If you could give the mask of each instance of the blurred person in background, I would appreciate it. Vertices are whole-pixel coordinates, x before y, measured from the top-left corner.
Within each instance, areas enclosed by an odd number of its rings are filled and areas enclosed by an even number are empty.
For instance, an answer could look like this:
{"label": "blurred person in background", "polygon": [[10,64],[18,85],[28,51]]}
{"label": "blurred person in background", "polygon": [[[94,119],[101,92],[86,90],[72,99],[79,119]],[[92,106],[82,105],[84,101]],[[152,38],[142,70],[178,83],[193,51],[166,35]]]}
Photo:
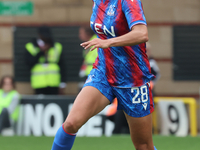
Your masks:
{"label": "blurred person in background", "polygon": [[62,53],[63,53],[63,49],[61,44],[57,42],[54,42],[50,28],[45,26],[43,26],[38,28],[38,38],[35,38],[30,42],[25,45],[26,51],[27,49],[26,57],[26,61],[30,68],[31,72],[31,85],[34,90],[35,90],[35,94],[41,94],[52,95],[63,94],[63,90],[66,86],[65,79],[64,63],[64,59]]}
{"label": "blurred person in background", "polygon": [[[94,51],[90,51],[90,49],[86,49],[86,51],[84,48],[83,53],[83,57],[84,59],[81,67],[79,73],[80,80],[79,84],[79,88],[80,90],[83,86],[89,74],[93,67],[93,63],[94,63],[98,54],[96,48]],[[80,26],[79,33],[79,37],[82,42],[84,42],[92,40],[98,37],[96,36],[98,35],[94,34],[94,33],[90,27],[91,26],[82,26],[81,28]]]}
{"label": "blurred person in background", "polygon": [[151,46],[149,42],[147,42],[146,45],[146,51],[149,61],[151,69],[151,73],[156,77],[150,81],[151,88],[154,96],[155,96],[154,87],[157,82],[160,78],[161,74],[160,76],[160,71],[158,66],[155,60],[152,56],[151,51]]}
{"label": "blurred person in background", "polygon": [[[19,110],[20,97],[19,93],[15,90],[15,86],[14,79],[10,76],[5,76],[1,79],[0,84],[0,135],[1,133],[2,135],[4,130],[4,134],[10,134],[12,135],[14,134],[14,130],[13,129],[16,122],[18,120]],[[7,133],[6,132],[7,130]]]}

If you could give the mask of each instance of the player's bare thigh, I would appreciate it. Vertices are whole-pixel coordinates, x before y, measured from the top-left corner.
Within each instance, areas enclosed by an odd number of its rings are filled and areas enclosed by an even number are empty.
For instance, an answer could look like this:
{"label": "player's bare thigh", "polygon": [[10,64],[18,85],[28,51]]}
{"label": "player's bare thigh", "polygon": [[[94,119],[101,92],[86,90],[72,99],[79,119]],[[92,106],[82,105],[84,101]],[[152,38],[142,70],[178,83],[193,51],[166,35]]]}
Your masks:
{"label": "player's bare thigh", "polygon": [[150,114],[144,117],[137,118],[133,117],[130,116],[125,113],[126,118],[128,122],[131,136],[131,138],[136,149],[137,150],[154,150],[154,147],[152,137],[152,115]]}
{"label": "player's bare thigh", "polygon": [[72,133],[76,133],[81,126],[86,123],[88,119],[95,115],[105,108],[110,102],[99,90],[91,86],[87,86],[83,88],[76,98],[76,100],[75,100],[72,108],[67,118],[64,123],[64,128],[66,132]]}

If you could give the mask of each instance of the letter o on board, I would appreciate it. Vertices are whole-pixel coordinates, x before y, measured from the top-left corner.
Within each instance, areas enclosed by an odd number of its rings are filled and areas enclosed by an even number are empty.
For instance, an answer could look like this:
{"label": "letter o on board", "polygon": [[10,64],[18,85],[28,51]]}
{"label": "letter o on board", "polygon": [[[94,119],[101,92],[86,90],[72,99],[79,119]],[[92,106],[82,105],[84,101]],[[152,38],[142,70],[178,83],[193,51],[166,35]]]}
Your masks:
{"label": "letter o on board", "polygon": [[[63,114],[62,109],[59,107],[60,106],[54,103],[49,103],[51,104],[48,104],[45,108],[43,112],[43,131],[45,136],[54,136],[56,133],[59,127],[62,125],[63,121]],[[52,115],[54,118],[54,122],[52,127],[51,125],[51,119]]]}

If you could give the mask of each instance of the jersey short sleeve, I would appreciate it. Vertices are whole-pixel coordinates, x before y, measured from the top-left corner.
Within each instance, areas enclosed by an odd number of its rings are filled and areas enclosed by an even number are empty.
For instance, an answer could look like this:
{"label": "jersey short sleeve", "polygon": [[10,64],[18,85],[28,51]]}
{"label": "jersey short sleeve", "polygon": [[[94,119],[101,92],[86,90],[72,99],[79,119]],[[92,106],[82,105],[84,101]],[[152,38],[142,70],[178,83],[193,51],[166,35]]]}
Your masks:
{"label": "jersey short sleeve", "polygon": [[143,9],[142,4],[140,0],[122,0],[122,10],[125,15],[130,31],[132,27],[137,24],[145,24],[146,26],[146,21]]}

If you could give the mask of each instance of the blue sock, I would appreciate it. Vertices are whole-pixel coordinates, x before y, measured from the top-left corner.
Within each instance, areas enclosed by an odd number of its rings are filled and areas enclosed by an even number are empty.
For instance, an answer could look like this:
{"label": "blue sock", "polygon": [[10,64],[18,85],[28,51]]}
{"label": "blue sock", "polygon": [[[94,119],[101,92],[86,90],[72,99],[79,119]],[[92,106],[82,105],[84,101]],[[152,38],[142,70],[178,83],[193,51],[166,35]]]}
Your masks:
{"label": "blue sock", "polygon": [[61,126],[58,130],[55,136],[52,148],[52,150],[71,150],[72,147],[76,136],[75,134],[70,134],[65,132],[63,128],[63,126]]}
{"label": "blue sock", "polygon": [[154,145],[154,150],[157,150],[155,146]]}

